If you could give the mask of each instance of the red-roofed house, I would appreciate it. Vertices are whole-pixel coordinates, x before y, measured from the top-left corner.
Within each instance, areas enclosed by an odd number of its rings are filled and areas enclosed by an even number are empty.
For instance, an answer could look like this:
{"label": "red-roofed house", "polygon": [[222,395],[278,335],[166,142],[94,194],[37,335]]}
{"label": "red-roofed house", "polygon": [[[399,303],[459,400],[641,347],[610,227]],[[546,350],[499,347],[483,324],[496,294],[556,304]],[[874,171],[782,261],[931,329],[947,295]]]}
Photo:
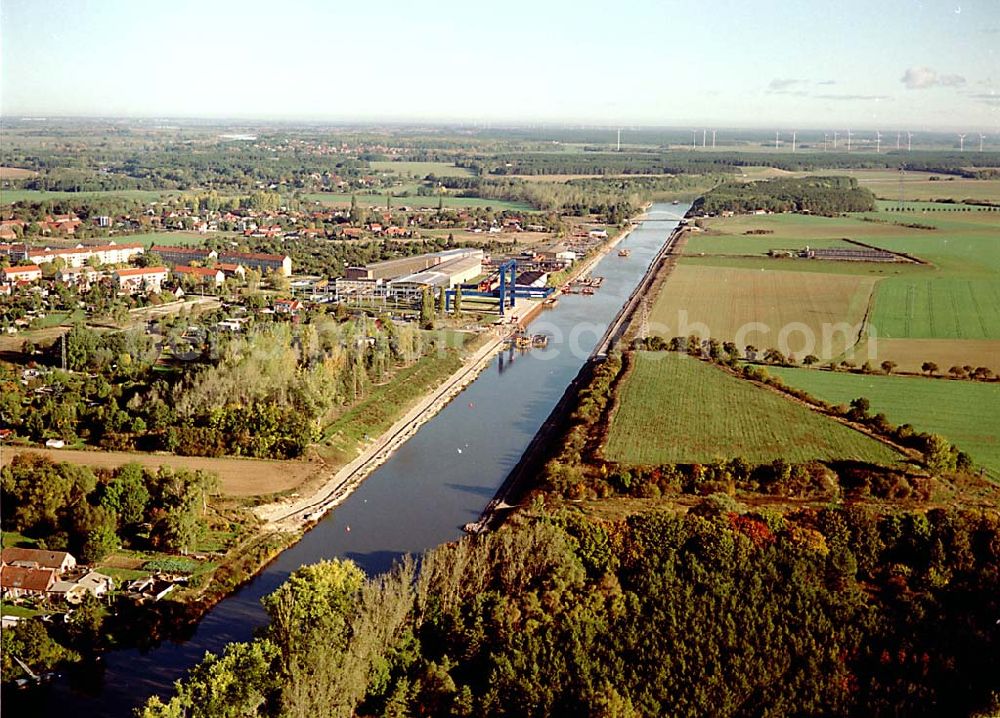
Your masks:
{"label": "red-roofed house", "polygon": [[40,280],[42,276],[41,269],[36,265],[29,265],[25,266],[9,267],[3,268],[3,280],[8,283],[21,282],[31,282]]}
{"label": "red-roofed house", "polygon": [[160,293],[162,283],[167,277],[167,268],[161,267],[136,268],[116,270],[113,274],[116,288],[121,292],[132,295],[142,292],[149,293]]}
{"label": "red-roofed house", "polygon": [[60,249],[40,248],[30,248],[27,253],[28,259],[36,264],[51,262],[58,258],[62,259],[67,267],[82,267],[94,256],[101,264],[119,264],[126,263],[135,256],[143,254],[145,250],[144,244],[135,243],[116,244],[112,242],[107,245],[93,246],[87,246],[79,245],[74,248]]}
{"label": "red-roofed house", "polygon": [[190,277],[199,283],[212,284],[218,286],[224,283],[225,279],[225,275],[223,271],[217,267],[195,267],[179,265],[172,270],[175,278]]}
{"label": "red-roofed house", "polygon": [[274,312],[280,314],[295,314],[302,309],[302,303],[298,300],[279,299],[274,301]]}
{"label": "red-roofed house", "polygon": [[242,265],[230,263],[217,263],[215,267],[223,272],[226,277],[236,277],[243,279],[246,273],[244,268]]}
{"label": "red-roofed house", "polygon": [[220,252],[217,259],[223,263],[239,264],[265,273],[276,271],[287,277],[292,275],[292,262],[290,257],[286,255],[234,252]]}
{"label": "red-roofed house", "polygon": [[67,552],[15,547],[3,548],[0,554],[0,563],[7,565],[13,565],[32,568],[46,568],[56,570],[59,574],[74,569],[77,564],[76,558]]}
{"label": "red-roofed house", "polygon": [[11,598],[17,598],[27,596],[45,596],[57,579],[57,572],[50,568],[30,568],[21,566],[4,564],[0,569],[0,588],[4,597]]}

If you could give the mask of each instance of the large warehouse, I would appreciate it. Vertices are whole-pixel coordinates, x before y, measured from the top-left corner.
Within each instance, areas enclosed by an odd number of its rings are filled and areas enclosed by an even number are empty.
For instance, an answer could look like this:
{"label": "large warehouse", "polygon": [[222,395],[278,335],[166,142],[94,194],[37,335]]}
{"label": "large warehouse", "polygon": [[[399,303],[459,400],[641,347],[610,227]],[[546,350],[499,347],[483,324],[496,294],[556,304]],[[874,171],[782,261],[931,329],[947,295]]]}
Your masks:
{"label": "large warehouse", "polygon": [[459,257],[436,265],[431,268],[411,274],[399,277],[390,281],[388,291],[390,295],[400,299],[421,295],[425,287],[433,290],[450,289],[459,284],[471,281],[482,274],[482,252],[478,251],[480,256]]}
{"label": "large warehouse", "polygon": [[482,261],[484,255],[482,249],[461,248],[367,264],[362,267],[347,267],[345,279],[352,280],[389,280],[418,273],[444,263],[460,258],[475,257]]}
{"label": "large warehouse", "polygon": [[441,288],[450,289],[459,284],[471,281],[483,273],[484,253],[482,249],[463,248],[373,263],[362,267],[349,267],[344,278],[338,279],[335,284],[337,300],[385,298],[400,300],[411,300],[419,297],[426,287],[436,291]]}

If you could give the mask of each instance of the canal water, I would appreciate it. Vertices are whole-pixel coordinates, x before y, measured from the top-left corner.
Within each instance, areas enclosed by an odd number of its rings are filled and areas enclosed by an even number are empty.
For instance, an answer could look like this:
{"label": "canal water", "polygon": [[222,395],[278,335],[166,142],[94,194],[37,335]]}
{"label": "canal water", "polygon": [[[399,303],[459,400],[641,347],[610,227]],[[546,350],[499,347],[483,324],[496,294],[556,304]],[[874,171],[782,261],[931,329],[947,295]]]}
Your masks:
{"label": "canal water", "polygon": [[241,590],[218,604],[201,620],[192,636],[182,642],[166,641],[147,651],[125,650],[106,654],[100,670],[70,679],[61,679],[38,690],[5,694],[4,715],[53,716],[70,711],[75,717],[128,716],[152,694],[168,695],[175,681],[209,652],[218,652],[230,641],[246,641],[267,621],[259,600],[277,588],[298,566],[333,557],[349,557],[371,575],[386,570],[402,553],[416,554],[462,535],[462,525],[477,519],[543,423],[684,213],[688,205],[657,204],[618,248],[631,250],[627,258],[613,250],[591,271],[605,280],[593,296],[563,295],[556,307],[542,312],[529,327],[530,333],[547,333],[551,338],[547,349],[498,354],[483,373],[401,447],[344,502]]}

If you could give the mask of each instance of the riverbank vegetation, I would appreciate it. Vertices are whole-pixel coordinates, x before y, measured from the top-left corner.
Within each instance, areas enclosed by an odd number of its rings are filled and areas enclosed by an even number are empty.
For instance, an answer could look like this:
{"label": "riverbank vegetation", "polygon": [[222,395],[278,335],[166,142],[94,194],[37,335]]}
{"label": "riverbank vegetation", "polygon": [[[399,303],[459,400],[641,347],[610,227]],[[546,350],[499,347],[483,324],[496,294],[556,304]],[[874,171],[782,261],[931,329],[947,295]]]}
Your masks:
{"label": "riverbank vegetation", "polygon": [[[390,321],[363,317],[342,321],[322,315],[305,324],[274,322],[256,325],[244,335],[185,330],[168,345],[139,330],[99,333],[78,324],[65,337],[67,372],[54,370],[23,383],[10,380],[0,408],[5,424],[35,441],[83,442],[112,450],[160,450],[194,456],[247,456],[261,458],[299,458],[319,436],[323,426],[363,400],[377,386],[389,381],[399,369],[459,351],[446,345],[437,334]],[[51,351],[58,355],[63,345],[58,342]]]}
{"label": "riverbank vegetation", "polygon": [[736,716],[761,713],[851,715],[965,715],[998,708],[994,667],[1000,647],[993,625],[1000,603],[1000,522],[995,512],[941,510],[894,513],[859,507],[805,509],[782,515],[713,495],[686,512],[643,512],[618,521],[595,521],[575,511],[548,512],[537,505],[495,533],[430,550],[417,569],[408,561],[382,577],[368,579],[349,561],[326,562],[301,569],[264,602],[271,620],[260,637],[205,659],[165,702],[153,697],[141,714],[147,718],[172,716],[385,715],[617,715]]}

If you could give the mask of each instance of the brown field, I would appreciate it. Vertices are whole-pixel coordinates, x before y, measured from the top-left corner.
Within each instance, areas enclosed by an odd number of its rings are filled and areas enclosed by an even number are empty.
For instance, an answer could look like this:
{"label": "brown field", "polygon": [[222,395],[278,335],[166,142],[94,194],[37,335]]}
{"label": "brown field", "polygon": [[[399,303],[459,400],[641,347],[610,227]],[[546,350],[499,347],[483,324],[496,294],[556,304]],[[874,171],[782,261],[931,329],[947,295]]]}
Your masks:
{"label": "brown field", "polygon": [[20,332],[11,335],[5,334],[0,335],[0,353],[15,352],[20,352],[25,341],[29,341],[40,347],[47,347],[69,330],[69,327],[58,326],[47,328]]}
{"label": "brown field", "polygon": [[320,470],[321,464],[304,461],[273,461],[225,457],[215,458],[152,454],[133,452],[111,452],[62,449],[39,449],[15,447],[3,447],[3,462],[8,464],[14,454],[35,453],[46,455],[54,461],[84,465],[96,468],[113,468],[132,462],[154,469],[163,466],[213,472],[219,476],[223,493],[228,496],[241,497],[272,494],[292,490],[299,486],[310,476]]}
{"label": "brown field", "polygon": [[0,167],[0,180],[14,180],[31,178],[37,175],[38,173],[34,171],[21,168],[9,167]]}
{"label": "brown field", "polygon": [[922,363],[929,361],[936,362],[942,373],[946,373],[949,367],[969,365],[976,367],[985,366],[996,372],[1000,372],[1000,340],[948,339],[878,339],[873,348],[871,342],[864,342],[856,347],[853,358],[847,357],[858,364],[868,360],[877,368],[883,361],[890,360],[896,362],[900,371],[913,372],[920,372]]}
{"label": "brown field", "polygon": [[630,178],[643,177],[662,177],[668,175],[655,174],[601,175],[597,174],[541,174],[537,175],[510,175],[510,177],[527,181],[540,182],[557,182],[561,183],[573,180],[582,179],[621,178],[626,177]]}
{"label": "brown field", "polygon": [[782,169],[771,167],[741,167],[737,172],[737,178],[749,181],[779,177],[785,177],[794,175],[795,173]]}
{"label": "brown field", "polygon": [[[735,342],[742,347],[750,343],[762,350],[773,346],[800,357],[811,352],[824,360],[839,355],[855,342],[860,324],[864,318],[876,280],[872,277],[804,272],[754,270],[684,264],[682,260],[665,283],[651,310],[649,318],[651,333],[667,337],[695,334]],[[843,323],[851,326],[853,330],[830,332],[824,340],[824,325],[837,325]],[[811,345],[806,337],[807,333],[814,338]],[[760,323],[766,326],[754,327],[751,323]]]}

